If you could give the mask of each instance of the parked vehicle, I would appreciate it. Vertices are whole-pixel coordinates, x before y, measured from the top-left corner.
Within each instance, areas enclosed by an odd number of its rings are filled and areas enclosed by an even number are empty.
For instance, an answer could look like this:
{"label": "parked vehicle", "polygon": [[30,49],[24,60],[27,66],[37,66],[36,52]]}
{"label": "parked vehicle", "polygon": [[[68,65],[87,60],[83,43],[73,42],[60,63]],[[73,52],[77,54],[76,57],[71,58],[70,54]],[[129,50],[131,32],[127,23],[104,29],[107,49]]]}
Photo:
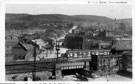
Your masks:
{"label": "parked vehicle", "polygon": [[80,73],[87,77],[93,78],[97,78],[102,76],[102,73],[97,71],[93,71],[84,70],[80,71]]}
{"label": "parked vehicle", "polygon": [[102,74],[98,72],[94,72],[91,74],[92,78],[96,79],[94,78],[98,78],[102,76]]}
{"label": "parked vehicle", "polygon": [[82,81],[88,81],[87,77],[86,77],[83,75],[76,73],[75,75],[77,79],[81,80]]}

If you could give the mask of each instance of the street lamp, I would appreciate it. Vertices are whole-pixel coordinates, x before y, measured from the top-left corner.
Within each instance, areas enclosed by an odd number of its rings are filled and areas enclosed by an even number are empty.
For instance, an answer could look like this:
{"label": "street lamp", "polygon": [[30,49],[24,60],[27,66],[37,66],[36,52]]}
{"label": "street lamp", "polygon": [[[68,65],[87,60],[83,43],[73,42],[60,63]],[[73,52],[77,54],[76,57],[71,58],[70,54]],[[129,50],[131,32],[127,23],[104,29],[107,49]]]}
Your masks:
{"label": "street lamp", "polygon": [[46,51],[46,57],[48,57],[48,51],[50,46],[47,42]]}
{"label": "street lamp", "polygon": [[58,42],[56,38],[56,47],[55,45],[57,53],[56,63],[58,60],[58,56],[60,48],[59,41]]}

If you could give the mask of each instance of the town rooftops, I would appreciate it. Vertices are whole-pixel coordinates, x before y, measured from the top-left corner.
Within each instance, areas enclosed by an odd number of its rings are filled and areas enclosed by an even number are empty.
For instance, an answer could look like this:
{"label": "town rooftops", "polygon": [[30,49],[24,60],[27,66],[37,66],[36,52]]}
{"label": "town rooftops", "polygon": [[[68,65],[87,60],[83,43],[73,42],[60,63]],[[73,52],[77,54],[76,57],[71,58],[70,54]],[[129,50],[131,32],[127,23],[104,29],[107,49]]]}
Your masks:
{"label": "town rooftops", "polygon": [[23,46],[26,50],[31,50],[35,47],[31,44],[28,44],[20,42],[19,44]]}
{"label": "town rooftops", "polygon": [[133,39],[131,38],[117,38],[114,40],[118,40],[129,41]]}
{"label": "town rooftops", "polygon": [[79,35],[77,34],[75,34],[71,33],[66,36],[75,37]]}
{"label": "town rooftops", "polygon": [[132,51],[126,51],[122,53],[124,54],[122,55],[130,55],[131,56],[132,55]]}
{"label": "town rooftops", "polygon": [[109,43],[102,42],[100,43],[98,44],[100,45],[112,45]]}
{"label": "town rooftops", "polygon": [[132,38],[121,38],[121,40],[132,40]]}
{"label": "town rooftops", "polygon": [[64,42],[65,39],[61,39],[58,41],[63,42]]}
{"label": "town rooftops", "polygon": [[128,50],[132,50],[132,40],[131,42],[127,41],[118,41],[116,44],[112,45],[112,49],[115,49],[117,51]]}
{"label": "town rooftops", "polygon": [[5,45],[8,46],[13,46],[17,44],[18,42],[18,40],[16,39],[14,40],[5,40]]}
{"label": "town rooftops", "polygon": [[36,44],[43,45],[46,43],[41,39],[35,39],[31,41],[36,42]]}

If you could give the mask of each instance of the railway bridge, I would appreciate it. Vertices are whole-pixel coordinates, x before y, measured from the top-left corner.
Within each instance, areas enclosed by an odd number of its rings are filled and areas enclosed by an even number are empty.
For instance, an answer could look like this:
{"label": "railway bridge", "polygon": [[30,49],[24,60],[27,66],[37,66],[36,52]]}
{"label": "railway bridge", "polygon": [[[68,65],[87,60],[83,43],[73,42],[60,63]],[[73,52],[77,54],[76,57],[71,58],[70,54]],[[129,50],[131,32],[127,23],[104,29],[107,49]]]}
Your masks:
{"label": "railway bridge", "polygon": [[61,77],[63,73],[67,70],[74,70],[72,71],[76,70],[76,71],[80,69],[86,68],[86,66],[89,67],[88,63],[86,63],[91,61],[91,58],[86,58],[74,59],[70,60],[68,59],[67,61],[67,58],[57,58],[59,59],[52,58],[54,59],[49,59],[38,61],[35,62],[35,66],[34,63],[34,61],[23,61],[6,63],[6,75],[16,74],[29,73],[34,73],[46,71],[52,72],[52,75],[54,75],[59,78],[60,77]]}
{"label": "railway bridge", "polygon": [[[65,57],[51,58],[38,61],[18,61],[14,62],[6,63],[6,75],[16,74],[27,73],[36,73],[41,72],[48,71],[52,73],[52,75],[54,75],[59,78],[60,77],[64,74],[68,74],[66,73],[71,72],[70,70],[75,73],[75,72],[83,69],[88,70],[102,71],[102,68],[107,65],[108,69],[105,70],[105,71],[110,69],[113,68],[112,71],[114,68],[114,71],[121,66],[120,63],[119,59],[121,59],[121,55],[111,55],[109,54],[109,50],[92,50],[82,51],[77,50],[75,51],[67,51],[66,55]],[[117,64],[118,63],[120,64]],[[104,69],[103,70],[104,72]]]}

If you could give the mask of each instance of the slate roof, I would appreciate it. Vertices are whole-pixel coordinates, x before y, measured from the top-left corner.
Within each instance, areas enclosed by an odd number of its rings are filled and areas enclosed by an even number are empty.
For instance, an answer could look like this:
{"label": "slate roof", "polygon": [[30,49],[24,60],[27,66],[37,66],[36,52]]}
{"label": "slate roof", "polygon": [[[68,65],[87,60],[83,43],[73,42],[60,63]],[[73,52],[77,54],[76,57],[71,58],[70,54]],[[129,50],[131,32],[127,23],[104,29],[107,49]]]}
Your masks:
{"label": "slate roof", "polygon": [[124,54],[122,55],[132,55],[132,51],[126,51],[122,53]]}
{"label": "slate roof", "polygon": [[19,44],[25,48],[27,50],[31,50],[35,47],[33,45],[20,42]]}

